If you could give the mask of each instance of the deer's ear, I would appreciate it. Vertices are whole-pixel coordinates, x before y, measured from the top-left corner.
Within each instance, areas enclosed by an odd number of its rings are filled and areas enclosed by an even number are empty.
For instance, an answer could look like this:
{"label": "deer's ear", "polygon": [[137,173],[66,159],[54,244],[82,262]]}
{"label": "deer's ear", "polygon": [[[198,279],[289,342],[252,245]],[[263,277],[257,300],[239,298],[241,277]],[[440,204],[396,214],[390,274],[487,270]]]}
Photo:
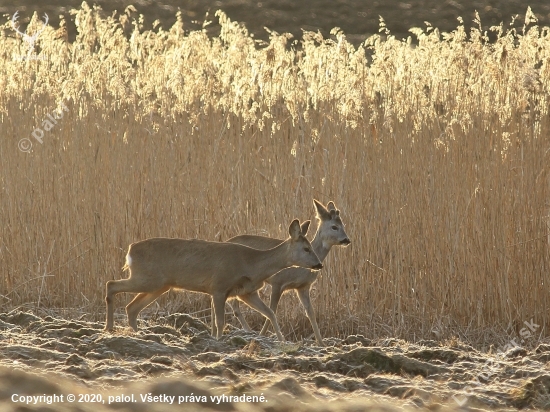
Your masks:
{"label": "deer's ear", "polygon": [[328,210],[321,203],[314,199],[314,205],[316,209],[317,215],[318,218],[322,220],[330,220],[331,216]]}
{"label": "deer's ear", "polygon": [[307,220],[303,222],[301,226],[301,233],[304,237],[306,236],[311,222],[310,220]]}
{"label": "deer's ear", "polygon": [[298,219],[294,219],[290,225],[289,228],[289,234],[290,236],[293,240],[297,240],[300,236],[302,232]]}

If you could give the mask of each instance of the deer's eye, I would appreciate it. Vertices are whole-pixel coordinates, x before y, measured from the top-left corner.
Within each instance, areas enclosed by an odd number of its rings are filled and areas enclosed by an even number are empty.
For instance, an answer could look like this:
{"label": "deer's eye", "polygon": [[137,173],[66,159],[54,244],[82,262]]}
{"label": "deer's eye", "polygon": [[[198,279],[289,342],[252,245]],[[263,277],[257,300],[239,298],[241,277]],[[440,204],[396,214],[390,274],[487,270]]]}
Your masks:
{"label": "deer's eye", "polygon": [[338,227],[335,225],[334,224],[331,228],[333,229],[331,230],[338,230]]}
{"label": "deer's eye", "polygon": [[310,248],[306,247],[304,247],[304,251],[308,253],[310,252]]}

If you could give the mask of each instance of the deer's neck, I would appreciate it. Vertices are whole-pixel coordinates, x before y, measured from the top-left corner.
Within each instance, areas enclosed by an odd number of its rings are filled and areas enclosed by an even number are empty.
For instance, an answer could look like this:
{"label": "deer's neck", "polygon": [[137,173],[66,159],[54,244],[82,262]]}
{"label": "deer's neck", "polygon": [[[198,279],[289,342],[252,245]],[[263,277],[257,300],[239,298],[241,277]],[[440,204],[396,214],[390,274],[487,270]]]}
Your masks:
{"label": "deer's neck", "polygon": [[255,253],[253,259],[255,270],[259,280],[263,280],[268,278],[278,272],[290,266],[288,263],[287,252],[287,243],[286,241],[271,249],[259,251],[256,251],[260,253]]}
{"label": "deer's neck", "polygon": [[319,229],[316,233],[314,238],[311,244],[315,253],[318,257],[321,262],[325,259],[329,252],[332,246],[324,244],[322,240],[320,234],[320,233]]}

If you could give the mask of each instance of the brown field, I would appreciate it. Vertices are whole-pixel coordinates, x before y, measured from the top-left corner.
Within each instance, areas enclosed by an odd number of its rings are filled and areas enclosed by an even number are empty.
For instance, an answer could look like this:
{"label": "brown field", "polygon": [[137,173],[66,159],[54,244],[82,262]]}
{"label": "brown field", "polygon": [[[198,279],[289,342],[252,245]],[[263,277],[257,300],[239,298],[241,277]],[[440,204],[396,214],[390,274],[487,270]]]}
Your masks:
{"label": "brown field", "polygon": [[[329,338],[327,348],[301,343],[278,343],[274,339],[230,328],[221,340],[211,338],[207,325],[187,315],[174,314],[145,325],[138,334],[107,334],[103,332],[103,323],[80,320],[66,320],[48,316],[40,318],[30,313],[14,311],[0,316],[0,405],[3,411],[157,411],[174,410],[172,406],[160,400],[173,397],[176,407],[194,410],[222,410],[280,412],[291,411],[372,411],[389,412],[405,410],[455,411],[462,410],[478,411],[486,409],[508,411],[524,408],[546,410],[550,409],[550,375],[547,367],[550,360],[550,344],[540,344],[529,349],[513,348],[500,355],[493,351],[482,353],[470,346],[455,340],[438,343],[432,340],[423,340],[413,343],[391,338],[372,340],[360,335],[350,335],[345,339]],[[48,405],[46,398],[26,404],[27,396],[55,395],[58,401]],[[248,400],[210,398],[222,396],[257,396]],[[69,395],[75,395],[73,403],[67,399]],[[154,400],[146,395],[162,397]]]}
{"label": "brown field", "polygon": [[[359,44],[349,42],[344,32],[336,30],[328,37],[308,31],[298,44],[274,32],[266,45],[257,44],[246,29],[220,12],[215,36],[205,30],[183,31],[181,23],[165,30],[132,29],[132,15],[112,18],[84,5],[71,17],[79,31],[73,42],[57,27],[47,26],[30,52],[29,43],[13,32],[9,21],[0,29],[0,152],[2,167],[0,186],[0,312],[31,310],[35,315],[82,319],[98,334],[105,315],[105,281],[126,277],[121,270],[129,243],[154,236],[224,240],[245,232],[284,238],[291,219],[314,218],[312,199],[333,200],[341,210],[352,246],[332,251],[311,294],[322,335],[337,347],[351,335],[365,335],[364,347],[385,339],[404,339],[412,343],[434,339],[447,347],[452,342],[466,342],[482,352],[501,347],[522,334],[526,320],[541,325],[526,346],[546,341],[550,324],[550,296],[548,285],[550,262],[550,122],[548,110],[550,81],[550,29],[537,26],[533,16],[521,16],[526,25],[509,31],[506,26],[493,27],[491,43],[481,30],[460,27],[444,35],[437,29],[415,30],[415,44],[376,34]],[[210,300],[204,295],[171,291],[143,314],[148,327],[176,312],[188,313],[208,323]],[[287,340],[309,344],[312,330],[295,295],[286,294],[276,314]],[[530,392],[526,406],[536,406],[535,395],[544,396],[547,380]],[[262,318],[249,310],[245,315],[254,329],[261,328]],[[42,24],[34,19],[26,33],[36,31]],[[118,297],[116,310],[122,316],[124,304]],[[521,407],[505,400],[498,407]],[[535,377],[520,371],[516,377]]]}

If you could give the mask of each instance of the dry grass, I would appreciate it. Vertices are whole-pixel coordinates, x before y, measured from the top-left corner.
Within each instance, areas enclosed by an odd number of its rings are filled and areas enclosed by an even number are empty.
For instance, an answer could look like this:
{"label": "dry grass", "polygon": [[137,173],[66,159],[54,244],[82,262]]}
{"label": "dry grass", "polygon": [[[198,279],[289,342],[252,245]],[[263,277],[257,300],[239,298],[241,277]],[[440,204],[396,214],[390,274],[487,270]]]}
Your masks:
{"label": "dry grass", "polygon": [[[530,23],[521,34],[498,27],[499,39],[490,45],[479,30],[441,34],[435,29],[414,30],[418,46],[387,36],[370,38],[356,50],[337,29],[329,40],[310,32],[299,45],[273,32],[270,43],[258,46],[243,28],[219,13],[220,38],[210,38],[202,31],[184,32],[180,23],[168,31],[143,32],[138,21],[130,40],[124,36],[117,18],[102,18],[100,12],[85,5],[74,15],[80,32],[71,45],[50,26],[38,37],[36,51],[43,60],[16,58],[27,53],[28,44],[14,34],[8,22],[0,33],[0,154],[2,161],[0,213],[0,308],[75,308],[103,319],[105,281],[120,277],[127,245],[153,235],[224,240],[241,233],[257,233],[283,237],[291,219],[313,217],[312,199],[333,200],[342,211],[353,246],[331,253],[313,297],[323,336],[361,333],[370,337],[443,338],[477,336],[490,329],[517,334],[524,320],[535,319],[544,335],[550,323],[549,263],[550,155],[549,133],[550,31]],[[294,296],[282,298],[279,315],[284,334],[294,339],[312,332]],[[157,308],[193,312],[209,307],[205,296],[172,292]],[[39,144],[30,134],[63,100],[69,109]],[[29,137],[35,145],[29,154],[18,150],[18,140]],[[28,32],[40,27],[35,15]]]}

